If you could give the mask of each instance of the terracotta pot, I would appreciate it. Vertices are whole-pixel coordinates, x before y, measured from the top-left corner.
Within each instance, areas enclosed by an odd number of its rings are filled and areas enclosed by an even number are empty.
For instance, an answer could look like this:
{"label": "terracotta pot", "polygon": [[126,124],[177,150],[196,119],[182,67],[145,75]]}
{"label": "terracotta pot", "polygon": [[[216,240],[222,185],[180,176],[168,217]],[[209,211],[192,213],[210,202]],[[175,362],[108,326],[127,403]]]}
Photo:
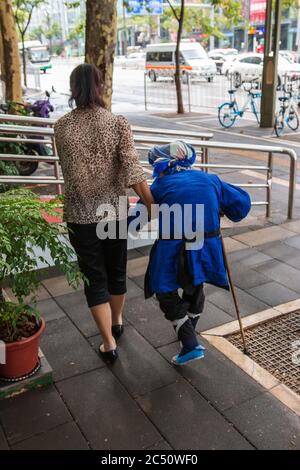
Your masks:
{"label": "terracotta pot", "polygon": [[40,328],[34,335],[22,340],[5,344],[6,356],[6,364],[0,364],[0,378],[19,378],[33,371],[38,362],[38,356],[40,337],[45,327],[45,321],[41,317],[40,324]]}

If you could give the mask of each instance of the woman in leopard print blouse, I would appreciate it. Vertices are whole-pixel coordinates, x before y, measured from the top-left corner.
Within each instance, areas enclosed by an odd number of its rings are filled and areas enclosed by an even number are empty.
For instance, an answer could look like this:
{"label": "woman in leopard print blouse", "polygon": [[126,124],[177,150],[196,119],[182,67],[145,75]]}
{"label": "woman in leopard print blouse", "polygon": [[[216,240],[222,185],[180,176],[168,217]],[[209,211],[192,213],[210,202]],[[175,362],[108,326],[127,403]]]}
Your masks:
{"label": "woman in leopard print blouse", "polygon": [[117,227],[128,214],[121,214],[119,208],[119,198],[126,195],[127,188],[133,188],[150,211],[153,200],[135,147],[129,123],[124,117],[115,115],[104,109],[102,97],[103,83],[98,68],[89,64],[82,64],[75,68],[70,76],[71,100],[76,103],[76,108],[58,120],[54,128],[57,147],[65,183],[64,219],[68,224],[70,241],[76,251],[80,268],[86,278],[85,287],[86,299],[104,341],[99,350],[101,357],[108,362],[112,362],[117,358],[116,339],[123,333],[122,317],[126,288],[127,240],[114,237],[103,240],[97,237],[96,228],[101,219],[98,208],[105,207],[106,220],[116,220]]}

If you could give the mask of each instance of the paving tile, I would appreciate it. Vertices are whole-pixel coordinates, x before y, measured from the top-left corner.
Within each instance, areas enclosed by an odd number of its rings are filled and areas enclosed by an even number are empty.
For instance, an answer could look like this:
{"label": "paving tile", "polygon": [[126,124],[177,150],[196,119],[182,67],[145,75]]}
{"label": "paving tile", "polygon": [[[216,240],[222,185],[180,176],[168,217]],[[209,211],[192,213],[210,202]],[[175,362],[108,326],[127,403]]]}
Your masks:
{"label": "paving tile", "polygon": [[[38,290],[37,293],[37,301],[41,301],[47,299],[49,299],[51,296],[49,292],[41,285]],[[10,288],[5,288],[5,292],[6,292],[9,298],[12,302],[16,302],[17,300],[12,291]],[[29,302],[31,299],[31,297],[27,297],[24,299],[25,303]]]}
{"label": "paving tile", "polygon": [[261,252],[256,248],[246,247],[245,249],[236,251],[228,254],[228,258],[231,263],[239,262],[242,260],[246,259],[251,256],[259,254]]}
{"label": "paving tile", "polygon": [[10,445],[39,433],[46,432],[54,427],[71,421],[72,418],[69,412],[56,389],[52,386],[49,387],[30,391],[24,394],[15,397],[0,401],[0,419],[4,428],[7,437]]}
{"label": "paving tile", "polygon": [[158,302],[152,298],[147,300],[138,298],[129,300],[125,305],[124,314],[125,318],[133,325],[135,329],[151,343],[155,348],[169,343],[176,340],[176,335],[170,322],[164,318],[164,314],[160,311]]}
{"label": "paving tile", "polygon": [[247,291],[249,289],[257,286],[262,285],[270,281],[270,278],[252,269],[245,268],[245,266],[241,263],[236,263],[231,266],[232,275],[233,281],[235,286],[239,287],[239,288]]}
{"label": "paving tile", "polygon": [[298,236],[292,237],[283,242],[289,246],[296,248],[299,250],[300,250],[300,235],[296,235]]}
{"label": "paving tile", "polygon": [[255,254],[252,254],[240,260],[240,263],[246,267],[250,267],[248,268],[254,267],[272,259],[271,257],[263,253],[259,252]]}
{"label": "paving tile", "polygon": [[14,450],[90,450],[87,443],[80,431],[74,422],[70,422],[57,427],[44,433],[36,435],[17,444],[11,447]]}
{"label": "paving tile", "polygon": [[94,449],[127,450],[134,450],[147,448],[162,439],[162,438],[153,425],[142,412],[136,403],[129,395],[109,369],[105,368],[62,381],[57,385],[80,428]]}
{"label": "paving tile", "polygon": [[98,334],[99,331],[88,307],[85,296],[83,291],[77,291],[64,295],[56,297],[55,299],[58,304],[82,333],[84,335],[87,337]]}
{"label": "paving tile", "polygon": [[132,280],[131,279],[127,279],[127,287],[126,300],[127,300],[138,297],[143,297],[144,295],[144,290],[136,283]]}
{"label": "paving tile", "polygon": [[149,256],[151,250],[153,245],[151,244],[152,245],[142,246],[144,247],[139,247],[138,250],[143,256]]}
{"label": "paving tile", "polygon": [[277,450],[300,449],[300,418],[269,393],[265,393],[257,397],[238,406],[224,412],[228,418],[253,445],[259,449],[266,450]]}
{"label": "paving tile", "polygon": [[53,369],[53,376],[56,381],[93,369],[104,366],[102,361],[77,329],[67,317],[50,322],[47,326],[41,340],[41,347],[45,355],[49,361]]}
{"label": "paving tile", "polygon": [[142,276],[136,276],[131,278],[131,280],[141,288],[144,293],[144,275],[140,275]]}
{"label": "paving tile", "polygon": [[60,318],[65,317],[65,313],[53,299],[49,299],[38,302],[36,306],[41,315],[45,320],[47,322],[54,320],[56,320]]}
{"label": "paving tile", "polygon": [[127,260],[130,260],[138,258],[142,256],[143,256],[140,250],[140,248],[138,249],[129,249],[127,252]]}
{"label": "paving tile", "polygon": [[283,240],[294,235],[294,233],[284,229],[279,226],[273,226],[265,228],[259,230],[253,231],[238,235],[234,236],[234,239],[240,242],[250,246],[256,246],[265,243],[278,240]]}
{"label": "paving tile", "polygon": [[[265,391],[265,389],[226,357],[201,337],[198,339],[206,347],[205,358],[202,360],[193,362],[185,367],[178,368],[178,372],[192,384],[208,402],[213,404],[217,409],[222,411],[225,409],[233,407],[250,399]],[[160,353],[168,359],[178,353],[179,349],[179,343],[173,343],[170,345],[159,348]]]}
{"label": "paving tile", "polygon": [[142,256],[142,257],[127,261],[127,274],[130,278],[142,275],[144,275],[147,269],[149,258],[148,256]]}
{"label": "paving tile", "polygon": [[[255,298],[239,288],[235,288],[236,293],[240,310],[242,316],[244,316],[264,310],[268,308],[268,305]],[[236,314],[232,297],[231,293],[220,288],[215,291],[207,295],[207,299],[212,303],[220,308],[230,315],[235,318]]]}
{"label": "paving tile", "polygon": [[[164,359],[132,326],[126,326],[123,336],[118,342],[119,359],[114,365],[113,372],[118,378],[132,396],[136,397],[147,393],[155,389],[174,382],[177,380],[178,376],[173,366]],[[91,338],[91,343],[96,350],[100,346],[100,336]]]}
{"label": "paving tile", "polygon": [[172,450],[172,447],[164,440],[162,440],[147,448],[147,450],[159,451],[162,450]]}
{"label": "paving tile", "polygon": [[[42,284],[53,297],[70,293],[75,291],[74,288],[69,285],[65,276],[59,276],[55,277],[43,280]],[[81,286],[77,289],[75,290],[79,290],[83,289],[83,285],[81,283]]]}
{"label": "paving tile", "polygon": [[224,240],[226,252],[233,252],[245,249],[246,247],[247,246],[243,243],[238,241],[233,238],[229,237],[225,237]]}
{"label": "paving tile", "polygon": [[290,301],[299,298],[299,294],[278,283],[274,281],[249,289],[249,293],[264,302],[271,306],[282,304]]}
{"label": "paving tile", "polygon": [[300,233],[300,220],[296,220],[282,224],[282,226],[283,228],[293,232]]}
{"label": "paving tile", "polygon": [[138,399],[138,401],[147,415],[174,449],[198,450],[225,449],[250,449],[251,447],[247,441],[190,385],[185,381],[183,381],[164,387]]}
{"label": "paving tile", "polygon": [[273,258],[283,262],[296,268],[296,269],[300,267],[300,250],[284,243],[272,243],[264,245],[260,248],[263,252],[267,254]]}
{"label": "paving tile", "polygon": [[204,310],[199,319],[197,325],[197,330],[198,332],[207,330],[221,325],[228,322],[232,321],[232,317],[222,310],[210,302],[206,300],[205,303]]}
{"label": "paving tile", "polygon": [[278,283],[282,284],[290,289],[300,293],[300,271],[291,266],[276,260],[272,260],[265,263],[255,268],[258,272],[262,273]]}
{"label": "paving tile", "polygon": [[8,450],[9,449],[7,441],[2,428],[0,424],[0,451],[4,450]]}

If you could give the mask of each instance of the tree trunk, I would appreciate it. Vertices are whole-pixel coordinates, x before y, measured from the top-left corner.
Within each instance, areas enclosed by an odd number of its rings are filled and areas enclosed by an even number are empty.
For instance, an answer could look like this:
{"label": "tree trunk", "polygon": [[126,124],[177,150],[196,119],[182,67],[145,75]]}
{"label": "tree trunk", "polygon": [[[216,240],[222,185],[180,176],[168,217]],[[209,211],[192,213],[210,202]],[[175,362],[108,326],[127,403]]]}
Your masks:
{"label": "tree trunk", "polygon": [[181,82],[180,59],[180,45],[183,27],[184,18],[184,14],[185,0],[181,0],[181,6],[179,19],[178,24],[177,42],[176,46],[175,55],[176,70],[175,73],[175,80],[177,99],[177,110],[178,114],[184,114],[184,109],[182,93]]}
{"label": "tree trunk", "polygon": [[117,0],[101,0],[101,3],[97,0],[87,0],[86,5],[86,31],[85,54],[85,61],[96,65],[101,71],[103,75],[105,89],[104,92],[104,102],[107,109],[111,109],[112,95],[113,65],[117,34]]}
{"label": "tree trunk", "polygon": [[20,65],[20,60],[18,46],[18,41],[14,16],[13,13],[11,0],[0,0],[0,39],[2,42],[2,46],[3,54],[1,64],[1,74],[5,80],[5,97],[6,101],[22,102],[21,74]]}

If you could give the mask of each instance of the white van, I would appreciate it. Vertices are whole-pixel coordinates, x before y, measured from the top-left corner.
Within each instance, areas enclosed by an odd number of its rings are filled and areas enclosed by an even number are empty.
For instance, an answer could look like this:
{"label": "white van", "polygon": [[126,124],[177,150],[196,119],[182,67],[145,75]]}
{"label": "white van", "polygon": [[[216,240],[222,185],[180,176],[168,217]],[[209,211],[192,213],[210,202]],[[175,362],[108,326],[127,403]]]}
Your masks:
{"label": "white van", "polygon": [[[208,55],[200,44],[195,42],[186,42],[182,41],[180,47],[180,63],[183,81],[185,82],[187,78],[187,74],[190,74],[191,78],[198,79],[204,77],[208,82],[212,82],[217,72],[216,63],[208,57]],[[146,49],[146,62],[145,67],[151,81],[155,81],[161,77],[173,77],[175,72],[175,55],[176,43],[149,44]]]}

